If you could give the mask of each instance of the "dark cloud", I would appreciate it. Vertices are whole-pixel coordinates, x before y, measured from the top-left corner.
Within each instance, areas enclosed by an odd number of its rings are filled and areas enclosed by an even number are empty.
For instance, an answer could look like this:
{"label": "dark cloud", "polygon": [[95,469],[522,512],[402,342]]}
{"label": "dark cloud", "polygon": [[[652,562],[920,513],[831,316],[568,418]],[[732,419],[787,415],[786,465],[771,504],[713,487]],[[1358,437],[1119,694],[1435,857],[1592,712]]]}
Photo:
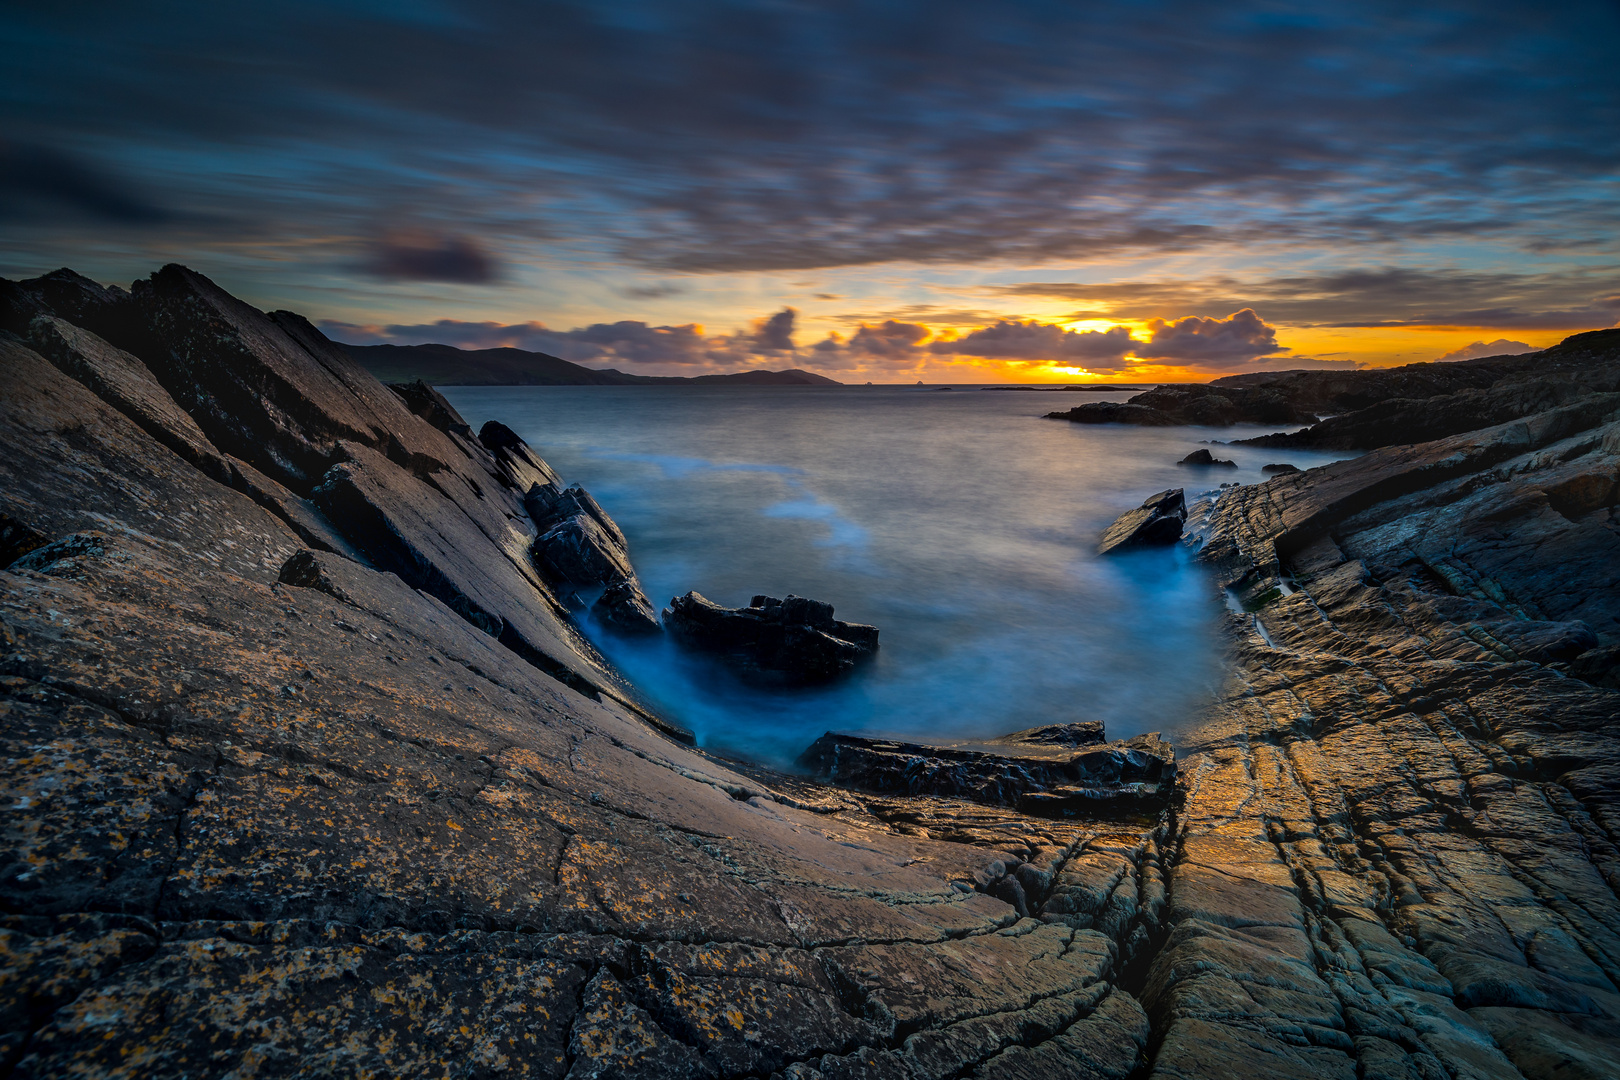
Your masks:
{"label": "dark cloud", "polygon": [[152,226],[170,223],[174,216],[151,200],[134,185],[76,157],[41,146],[0,142],[0,219],[40,222],[86,222],[131,226]]}
{"label": "dark cloud", "polygon": [[1033,320],[1003,320],[953,340],[933,342],[929,347],[933,353],[947,355],[966,355],[995,359],[1062,363],[1066,361],[1094,370],[1123,366],[1123,358],[1139,345],[1124,326],[1104,331],[1069,331],[1056,324],[1043,324]]}
{"label": "dark cloud", "polygon": [[516,348],[548,354],[597,367],[614,364],[708,366],[734,370],[781,352],[783,347],[760,345],[760,328],[775,325],[773,341],[790,340],[785,348],[791,351],[791,317],[784,321],[782,312],[756,321],[754,329],[743,333],[708,335],[700,325],[655,326],[636,319],[594,324],[569,330],[556,330],[536,321],[514,324],[444,320],[423,324],[395,324],[370,326],[334,321],[322,322],[322,329],[336,340],[351,344],[446,344],[465,349]]}
{"label": "dark cloud", "polygon": [[1173,321],[1156,319],[1149,322],[1150,338],[1146,343],[1134,343],[1136,356],[1210,366],[1250,361],[1260,356],[1289,351],[1277,343],[1275,328],[1267,324],[1251,309],[1242,309],[1223,319],[1189,316]]}
{"label": "dark cloud", "polygon": [[1069,259],[1233,241],[1348,244],[1456,237],[1554,251],[1613,241],[1620,214],[1609,183],[1620,163],[1620,11],[1608,0],[1313,4],[1218,0],[1096,5],[1039,0],[797,4],[656,0],[636,5],[458,0],[419,3],[248,5],[176,0],[160,5],[9,5],[0,19],[8,54],[0,80],[8,131],[46,146],[65,133],[139,163],[177,205],[203,201],[235,208],[220,237],[248,222],[285,238],[353,235],[377,214],[425,208],[457,234],[528,236],[552,229],[634,265],[700,271],[817,267],[901,260]]}
{"label": "dark cloud", "polygon": [[429,281],[468,284],[488,284],[498,278],[498,263],[475,239],[459,236],[406,235],[379,239],[371,247],[365,268],[370,275],[389,280]]}
{"label": "dark cloud", "polygon": [[624,289],[623,294],[627,297],[633,299],[659,299],[682,294],[686,291],[682,286],[673,284],[658,284],[647,286],[632,286]]}
{"label": "dark cloud", "polygon": [[1514,355],[1538,351],[1535,347],[1526,343],[1504,339],[1498,339],[1490,342],[1478,341],[1435,358],[1436,362],[1446,362],[1501,355]]}
{"label": "dark cloud", "polygon": [[[1386,267],[1348,270],[1326,275],[1277,277],[1245,282],[1226,277],[1181,281],[1131,281],[1102,284],[1034,282],[991,288],[998,295],[1098,303],[1107,308],[1076,311],[1073,318],[1107,317],[1129,319],[1167,318],[1190,311],[1208,315],[1249,307],[1282,325],[1340,327],[1397,326],[1482,326],[1507,329],[1586,329],[1607,326],[1620,318],[1620,274],[1612,270],[1570,270],[1536,273]],[[1589,298],[1580,307],[1569,307],[1571,297]]]}
{"label": "dark cloud", "polygon": [[757,349],[764,351],[791,351],[796,347],[792,338],[797,311],[791,307],[787,307],[773,315],[757,320],[754,325],[752,345]]}
{"label": "dark cloud", "polygon": [[834,334],[817,344],[814,349],[821,353],[845,352],[866,358],[879,358],[913,362],[920,356],[919,347],[930,335],[929,327],[923,325],[890,319],[876,325],[860,325],[856,333],[846,342]]}

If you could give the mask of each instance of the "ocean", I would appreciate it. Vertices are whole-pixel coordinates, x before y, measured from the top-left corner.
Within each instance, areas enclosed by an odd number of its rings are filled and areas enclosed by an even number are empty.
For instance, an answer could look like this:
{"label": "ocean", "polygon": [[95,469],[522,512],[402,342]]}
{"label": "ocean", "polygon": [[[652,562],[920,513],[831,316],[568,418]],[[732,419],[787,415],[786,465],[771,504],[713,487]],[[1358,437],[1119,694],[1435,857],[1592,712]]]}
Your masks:
{"label": "ocean", "polygon": [[1175,463],[1195,448],[1272,429],[1141,428],[1047,420],[1042,414],[1089,401],[1126,399],[1127,393],[864,387],[631,386],[627,387],[445,387],[443,392],[475,428],[494,418],[516,430],[568,481],[582,484],[619,523],[647,593],[657,606],[691,589],[727,606],[746,605],[754,594],[797,594],[833,603],[840,619],[876,624],[881,630],[879,657],[844,683],[813,689],[752,688],[666,642],[625,643],[586,623],[585,631],[659,712],[693,730],[701,747],[782,768],[826,730],[922,737],[988,737],[1041,724],[1101,719],[1113,738],[1182,728],[1219,678],[1218,607],[1204,573],[1182,546],[1100,559],[1096,539],[1113,519],[1156,491],[1182,485],[1191,499],[1223,482],[1259,483],[1263,464],[1279,460],[1307,468],[1348,454],[1210,446],[1240,467],[1195,469]]}

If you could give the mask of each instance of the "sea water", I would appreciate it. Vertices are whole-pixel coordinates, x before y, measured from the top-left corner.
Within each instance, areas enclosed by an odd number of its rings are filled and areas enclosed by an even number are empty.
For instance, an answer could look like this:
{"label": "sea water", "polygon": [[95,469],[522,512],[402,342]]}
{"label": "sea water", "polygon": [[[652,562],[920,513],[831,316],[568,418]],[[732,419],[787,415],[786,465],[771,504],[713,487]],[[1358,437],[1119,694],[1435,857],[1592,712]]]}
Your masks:
{"label": "sea water", "polygon": [[1096,540],[1113,519],[1157,490],[1185,486],[1189,499],[1224,482],[1260,483],[1262,465],[1279,460],[1310,468],[1346,454],[1210,445],[1238,468],[1192,468],[1176,462],[1194,449],[1272,429],[1079,425],[1042,416],[1083,402],[1125,399],[1124,393],[875,387],[630,386],[626,387],[445,387],[443,392],[475,427],[497,418],[527,440],[567,482],[582,483],[620,525],[645,590],[656,606],[692,589],[725,606],[745,606],[754,594],[797,594],[832,603],[839,619],[875,624],[881,631],[879,657],[846,681],[821,688],[767,689],[749,686],[666,642],[619,641],[582,618],[586,633],[659,712],[691,729],[706,749],[781,767],[828,729],[933,738],[988,737],[1040,724],[1099,719],[1116,739],[1155,730],[1174,734],[1208,696],[1220,676],[1214,591],[1184,546],[1099,558]]}

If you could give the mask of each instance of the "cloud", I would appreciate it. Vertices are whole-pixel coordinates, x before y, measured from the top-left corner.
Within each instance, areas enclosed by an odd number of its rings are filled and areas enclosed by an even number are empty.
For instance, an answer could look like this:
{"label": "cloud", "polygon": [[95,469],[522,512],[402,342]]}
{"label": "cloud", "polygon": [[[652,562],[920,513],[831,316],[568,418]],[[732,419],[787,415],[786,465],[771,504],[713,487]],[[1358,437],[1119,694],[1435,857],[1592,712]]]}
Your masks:
{"label": "cloud", "polygon": [[792,351],[795,347],[792,337],[797,311],[790,306],[770,316],[754,321],[753,344],[755,348],[765,351]]}
{"label": "cloud", "polygon": [[994,359],[1061,363],[1068,362],[1094,370],[1121,367],[1125,356],[1139,345],[1125,327],[1115,327],[1107,331],[1071,331],[1055,324],[1044,324],[1034,320],[1003,320],[955,339],[934,342],[929,347],[935,354],[972,356]]}
{"label": "cloud", "polygon": [[707,334],[700,324],[654,326],[638,319],[596,324],[560,331],[537,321],[510,324],[445,320],[421,324],[367,325],[325,320],[320,326],[330,337],[348,344],[446,344],[465,349],[515,348],[542,353],[593,366],[618,364],[700,366],[737,370],[796,351],[791,341],[792,308],[754,321],[751,330],[733,334]]}
{"label": "cloud", "polygon": [[555,229],[606,262],[701,272],[883,263],[1093,260],[1121,253],[1189,251],[1222,243],[1332,249],[1435,238],[1553,251],[1614,236],[1620,215],[1612,190],[1620,143],[1612,138],[1620,12],[1610,0],[1520,1],[1277,6],[1254,0],[1168,0],[1161,4],[738,4],[724,0],[653,0],[628,8],[577,1],[452,0],[443,4],[109,5],[87,21],[73,4],[9,5],[0,19],[9,49],[0,84],[12,137],[45,144],[65,135],[149,170],[172,204],[229,206],[233,216],[187,241],[229,243],[246,224],[290,240],[355,235],[379,213],[429,211],[453,233],[518,239]]}
{"label": "cloud", "polygon": [[477,241],[468,237],[407,234],[379,239],[372,244],[364,268],[372,276],[389,280],[442,282],[468,284],[489,284],[498,278],[498,264]]}
{"label": "cloud", "polygon": [[0,142],[0,220],[20,220],[34,223],[58,221],[135,226],[156,226],[171,222],[174,216],[128,181],[75,157],[41,145]]}
{"label": "cloud", "polygon": [[[1503,328],[1580,330],[1606,326],[1620,318],[1620,274],[1611,269],[1560,270],[1537,273],[1384,267],[1349,269],[1330,274],[1285,276],[1243,282],[1227,276],[1175,281],[1128,281],[1105,283],[1030,282],[990,287],[993,294],[1008,297],[1070,300],[1101,305],[1072,313],[1074,318],[1165,319],[1191,311],[1205,315],[1254,307],[1280,325],[1333,327],[1472,326]],[[1586,298],[1578,307],[1570,307],[1571,297]]]}
{"label": "cloud", "polygon": [[1215,366],[1251,361],[1260,356],[1289,351],[1277,343],[1275,328],[1267,324],[1251,309],[1245,308],[1223,319],[1189,316],[1173,321],[1154,319],[1148,323],[1151,334],[1149,341],[1135,344],[1135,352],[1139,357],[1198,363]]}
{"label": "cloud", "polygon": [[1490,342],[1478,341],[1435,358],[1436,362],[1458,361],[1482,357],[1505,355],[1514,355],[1538,351],[1535,347],[1526,343],[1504,339],[1498,339]]}

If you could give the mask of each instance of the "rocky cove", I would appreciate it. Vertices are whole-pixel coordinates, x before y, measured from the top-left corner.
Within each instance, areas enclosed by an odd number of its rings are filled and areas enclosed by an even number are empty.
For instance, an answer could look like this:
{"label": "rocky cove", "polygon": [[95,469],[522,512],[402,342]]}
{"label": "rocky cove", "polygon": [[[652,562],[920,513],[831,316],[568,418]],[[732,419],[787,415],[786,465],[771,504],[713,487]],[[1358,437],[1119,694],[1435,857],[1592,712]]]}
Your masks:
{"label": "rocky cove", "polygon": [[614,523],[509,430],[471,427],[429,387],[388,389],[298,315],[255,311],[194,272],[171,265],[125,293],[64,272],[0,288],[3,725],[8,813],[0,878],[2,1069],[12,1076],[1097,1077],[1613,1077],[1620,1036],[1620,741],[1620,535],[1620,330],[1578,336],[1529,363],[1444,364],[1445,385],[1376,374],[1358,391],[1275,377],[1256,392],[1287,426],[1343,411],[1291,438],[1348,440],[1366,455],[1176,505],[1211,574],[1230,660],[1222,689],[1174,750],[1135,748],[1163,798],[1046,813],[969,795],[985,763],[1083,753],[1092,737],[1016,732],[994,746],[833,745],[823,755],[894,776],[930,754],[952,766],[875,793],[716,759],[654,713],[578,630],[567,589],[536,565],[536,547],[607,588],[628,627],[651,616]]}

